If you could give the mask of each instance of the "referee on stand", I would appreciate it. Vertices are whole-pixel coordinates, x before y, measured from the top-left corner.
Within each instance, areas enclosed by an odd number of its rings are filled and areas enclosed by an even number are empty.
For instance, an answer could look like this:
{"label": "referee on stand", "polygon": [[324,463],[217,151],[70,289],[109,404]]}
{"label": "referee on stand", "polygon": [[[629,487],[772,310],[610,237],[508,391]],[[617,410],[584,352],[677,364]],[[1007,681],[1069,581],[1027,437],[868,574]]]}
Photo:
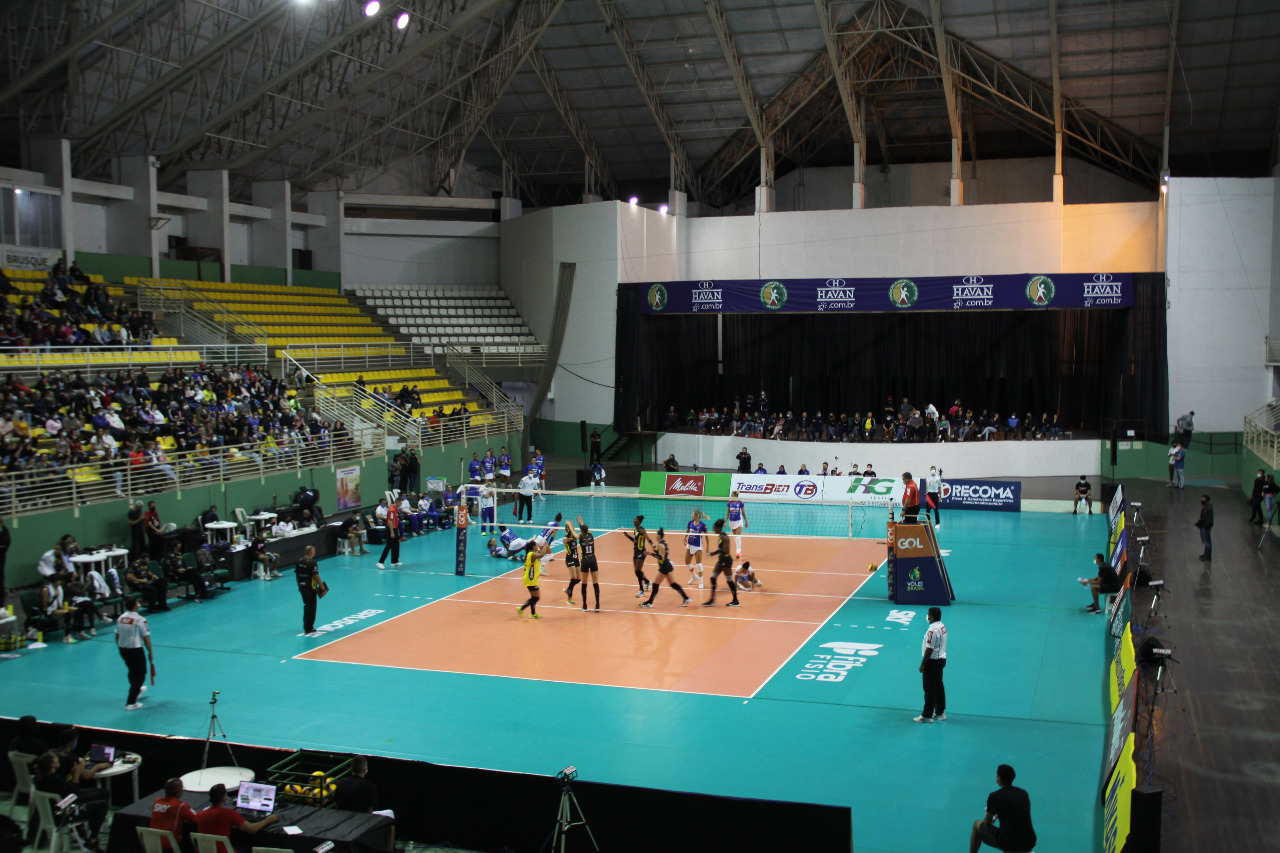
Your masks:
{"label": "referee on stand", "polygon": [[139,710],[143,707],[139,699],[146,690],[145,682],[149,655],[154,668],[154,657],[147,620],[138,611],[139,598],[125,598],[125,612],[117,619],[115,632],[119,653],[127,665],[129,688],[125,710]]}
{"label": "referee on stand", "polygon": [[910,472],[904,472],[902,478],[905,488],[902,499],[903,506],[902,517],[902,523],[917,523],[919,508],[919,490]]}

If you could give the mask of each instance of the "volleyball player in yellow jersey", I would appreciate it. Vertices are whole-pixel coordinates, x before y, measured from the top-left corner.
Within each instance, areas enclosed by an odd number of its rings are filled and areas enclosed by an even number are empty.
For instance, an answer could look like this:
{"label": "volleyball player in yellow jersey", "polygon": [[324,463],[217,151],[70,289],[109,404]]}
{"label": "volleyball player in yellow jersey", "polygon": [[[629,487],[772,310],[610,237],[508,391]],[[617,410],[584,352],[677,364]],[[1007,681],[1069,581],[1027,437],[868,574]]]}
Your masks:
{"label": "volleyball player in yellow jersey", "polygon": [[643,597],[650,584],[643,571],[643,566],[650,542],[647,533],[642,525],[645,516],[639,516],[634,517],[632,534],[624,534],[633,544],[633,559],[634,571],[639,588],[636,598]]}
{"label": "volleyball player in yellow jersey", "polygon": [[580,582],[581,578],[578,536],[570,522],[566,520],[564,524],[565,542],[565,563],[570,575],[569,585],[565,591],[567,602],[571,606],[576,604],[573,598],[574,587]]}
{"label": "volleyball player in yellow jersey", "polygon": [[526,603],[518,607],[518,615],[522,617],[527,606],[530,610],[530,619],[542,619],[540,615],[536,614],[536,606],[540,596],[539,587],[539,580],[541,564],[537,547],[530,544],[526,549],[522,576],[522,580],[530,596]]}
{"label": "volleyball player in yellow jersey", "polygon": [[729,536],[724,532],[724,519],[717,519],[713,525],[713,529],[717,537],[717,549],[709,553],[713,556],[718,556],[717,562],[713,570],[710,597],[703,606],[713,606],[715,597],[718,577],[724,573],[727,586],[733,596],[733,600],[725,606],[734,607],[740,606],[733,574],[733,553],[731,549]]}
{"label": "volleyball player in yellow jersey", "polygon": [[665,529],[659,528],[657,532],[657,541],[653,546],[652,552],[659,565],[658,573],[653,582],[649,598],[639,606],[646,608],[651,608],[663,580],[682,596],[682,607],[687,605],[690,599],[673,577],[674,568],[669,557],[669,547],[665,539]]}

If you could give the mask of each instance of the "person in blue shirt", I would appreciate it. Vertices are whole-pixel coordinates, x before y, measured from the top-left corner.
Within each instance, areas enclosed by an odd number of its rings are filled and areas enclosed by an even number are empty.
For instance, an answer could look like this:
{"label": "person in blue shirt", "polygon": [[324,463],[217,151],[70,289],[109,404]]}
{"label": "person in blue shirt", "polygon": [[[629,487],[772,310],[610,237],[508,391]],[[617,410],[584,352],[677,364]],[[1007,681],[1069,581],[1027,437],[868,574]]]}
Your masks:
{"label": "person in blue shirt", "polygon": [[699,588],[703,588],[703,537],[707,531],[707,526],[703,520],[704,516],[700,510],[693,510],[691,521],[687,524],[686,547],[686,558],[685,565],[691,567],[690,587],[696,582]]}
{"label": "person in blue shirt", "polygon": [[509,488],[511,484],[510,482],[512,461],[511,457],[504,445],[500,450],[497,460],[497,475],[504,488]]}
{"label": "person in blue shirt", "polygon": [[776,475],[788,475],[784,465],[780,465],[777,471],[776,470]]}
{"label": "person in blue shirt", "polygon": [[481,460],[481,469],[484,483],[492,485],[495,479],[495,475],[496,461],[494,457],[492,449],[489,449]]}
{"label": "person in blue shirt", "polygon": [[749,525],[746,514],[744,502],[740,499],[738,491],[733,491],[727,506],[727,517],[735,545],[735,557],[741,560],[742,554],[741,542],[742,538],[742,530]]}
{"label": "person in blue shirt", "polygon": [[605,484],[606,475],[605,471],[601,463],[597,461],[590,466],[590,471],[591,477],[589,485],[589,496],[594,497],[595,489],[598,484],[600,488],[602,496],[608,495]]}
{"label": "person in blue shirt", "polygon": [[482,478],[482,466],[479,460],[477,453],[473,453],[473,459],[468,465],[468,474],[472,482],[480,482]]}
{"label": "person in blue shirt", "polygon": [[767,471],[761,461],[753,473],[758,474],[767,475]]}
{"label": "person in blue shirt", "polygon": [[[544,493],[546,489],[546,460],[541,450],[535,450],[532,466],[538,478],[538,485],[537,490]],[[541,501],[546,501],[545,494],[539,494],[537,498]]]}

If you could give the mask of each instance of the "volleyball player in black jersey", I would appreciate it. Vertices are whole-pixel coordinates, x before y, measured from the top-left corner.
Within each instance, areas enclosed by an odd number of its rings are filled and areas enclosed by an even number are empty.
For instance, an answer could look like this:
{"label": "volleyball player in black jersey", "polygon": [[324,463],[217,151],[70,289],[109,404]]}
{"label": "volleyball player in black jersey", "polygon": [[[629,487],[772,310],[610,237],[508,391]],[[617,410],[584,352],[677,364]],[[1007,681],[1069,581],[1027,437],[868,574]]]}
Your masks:
{"label": "volleyball player in black jersey", "polygon": [[581,580],[578,538],[570,521],[564,521],[565,541],[565,563],[570,575],[569,585],[566,590],[567,603],[572,606],[576,604],[573,598],[573,589]]}
{"label": "volleyball player in black jersey", "polygon": [[733,596],[733,600],[725,606],[734,607],[739,606],[736,586],[733,575],[733,553],[731,549],[729,536],[724,532],[724,519],[717,519],[713,525],[713,529],[717,537],[717,549],[709,553],[713,556],[718,556],[717,562],[713,570],[710,597],[703,606],[713,606],[714,602],[718,577],[723,574],[726,580],[726,584]]}
{"label": "volleyball player in black jersey", "polygon": [[595,594],[596,605],[595,610],[600,611],[600,586],[598,580],[598,566],[595,550],[594,536],[579,515],[577,519],[578,525],[577,539],[581,556],[581,581],[583,589],[582,595],[583,601],[582,609],[585,613],[588,608],[588,599],[587,584],[589,580]]}
{"label": "volleyball player in black jersey", "polygon": [[633,522],[634,526],[632,534],[624,534],[633,544],[633,562],[635,574],[639,588],[636,598],[642,597],[651,585],[643,572],[643,565],[651,543],[643,526],[644,516],[636,516]]}
{"label": "volleyball player in black jersey", "polygon": [[652,552],[659,564],[658,573],[653,581],[649,598],[640,604],[642,608],[651,608],[663,580],[682,596],[682,607],[687,605],[690,599],[673,577],[674,568],[669,558],[669,552],[664,529],[659,528],[657,532],[657,541],[654,545]]}

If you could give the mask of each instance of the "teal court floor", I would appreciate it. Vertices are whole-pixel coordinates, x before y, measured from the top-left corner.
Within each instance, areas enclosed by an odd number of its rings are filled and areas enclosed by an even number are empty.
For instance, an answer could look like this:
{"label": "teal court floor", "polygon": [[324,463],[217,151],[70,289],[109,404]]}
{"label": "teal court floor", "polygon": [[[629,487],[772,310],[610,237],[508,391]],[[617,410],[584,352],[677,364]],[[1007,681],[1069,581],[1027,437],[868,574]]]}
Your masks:
{"label": "teal court floor", "polygon": [[[1102,516],[949,512],[939,535],[958,599],[942,616],[948,627],[947,722],[913,724],[923,698],[918,670],[926,614],[896,607],[887,600],[882,567],[749,699],[303,660],[296,655],[419,608],[511,570],[513,564],[483,556],[483,536],[470,537],[468,577],[453,574],[454,533],[431,533],[404,542],[401,569],[377,570],[372,556],[327,558],[320,567],[333,592],[320,603],[321,638],[299,636],[301,604],[289,572],[283,580],[239,582],[213,602],[176,604],[173,611],[150,616],[158,674],[140,712],[124,712],[125,676],[108,627],[91,641],[25,651],[19,659],[1,661],[0,713],[95,726],[204,738],[210,690],[221,690],[219,716],[231,741],[278,747],[360,752],[455,765],[549,775],[572,763],[587,780],[734,796],[846,805],[852,809],[853,848],[861,853],[904,853],[964,849],[972,820],[980,818],[999,763],[1010,763],[1030,794],[1040,851],[1099,851],[1097,788],[1104,736],[1104,620],[1083,612],[1089,598],[1074,579],[1087,573],[1107,534]],[[838,682],[796,678],[832,642],[878,647]],[[607,611],[634,608],[630,566],[602,565],[608,607],[598,618],[634,618]],[[538,522],[556,510],[554,497],[534,508]],[[494,618],[515,619],[514,609],[497,608]],[[536,738],[528,738],[528,719],[540,720]],[[593,618],[565,610],[547,618]],[[741,616],[749,615],[753,593],[745,593]],[[557,582],[565,577],[563,563],[552,563]]]}

